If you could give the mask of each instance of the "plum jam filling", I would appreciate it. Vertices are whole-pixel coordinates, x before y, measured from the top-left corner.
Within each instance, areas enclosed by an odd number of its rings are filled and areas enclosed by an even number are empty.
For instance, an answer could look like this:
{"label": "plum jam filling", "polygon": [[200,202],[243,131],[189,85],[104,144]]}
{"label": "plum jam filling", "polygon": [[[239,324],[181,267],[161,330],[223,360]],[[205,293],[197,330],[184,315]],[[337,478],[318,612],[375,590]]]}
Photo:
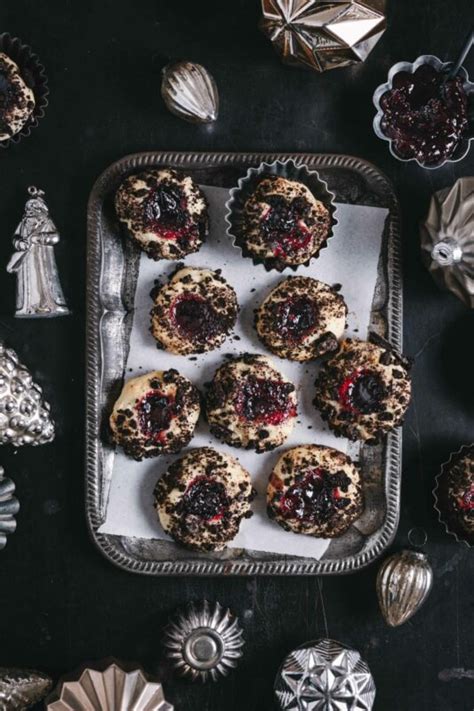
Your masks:
{"label": "plum jam filling", "polygon": [[181,509],[184,514],[196,516],[206,521],[218,521],[222,518],[230,502],[223,484],[208,476],[198,476],[188,486],[181,502]]}
{"label": "plum jam filling", "polygon": [[280,511],[283,517],[309,523],[318,523],[328,521],[337,511],[350,503],[350,499],[340,492],[347,492],[350,484],[350,479],[344,472],[340,471],[332,474],[323,469],[318,468],[311,470],[305,474],[294,484],[288,490],[280,501]]}
{"label": "plum jam filling", "polygon": [[319,314],[317,306],[313,300],[305,296],[301,296],[288,299],[275,305],[274,314],[275,328],[282,337],[294,341],[300,341],[307,335],[314,330],[318,323],[318,318]]}
{"label": "plum jam filling", "polygon": [[224,330],[222,319],[220,315],[206,299],[197,294],[190,293],[186,293],[177,297],[174,301],[171,307],[171,317],[172,321],[176,326],[187,338],[192,339],[206,340],[213,337]]}
{"label": "plum jam filling", "polygon": [[303,249],[310,243],[312,236],[305,223],[305,219],[309,211],[309,206],[305,198],[296,198],[289,202],[279,195],[266,197],[268,207],[262,217],[262,229],[265,239],[270,245],[275,256],[285,256]]}
{"label": "plum jam filling", "polygon": [[386,396],[386,388],[381,378],[377,373],[362,369],[359,369],[352,374],[342,382],[338,389],[339,401],[345,410],[355,413],[364,414],[368,414],[378,412],[383,408],[383,402]]}
{"label": "plum jam filling", "polygon": [[434,165],[452,156],[468,128],[467,105],[467,97],[461,77],[446,79],[445,75],[427,64],[423,64],[414,73],[400,72],[393,77],[393,88],[382,96],[380,104],[384,114],[381,124],[383,132],[394,141],[393,146],[397,154],[403,158],[416,158],[423,164]]}
{"label": "plum jam filling", "polygon": [[459,508],[463,511],[470,512],[474,513],[474,483],[463,495],[458,501]]}
{"label": "plum jam filling", "polygon": [[163,239],[182,241],[189,241],[196,231],[196,226],[191,222],[187,208],[187,199],[182,190],[175,184],[163,182],[153,189],[144,204],[144,219],[147,229]]}
{"label": "plum jam filling", "polygon": [[140,428],[145,436],[157,441],[161,439],[163,432],[169,428],[172,420],[177,414],[176,402],[174,398],[166,395],[159,391],[152,391],[143,397],[138,406],[138,415]]}
{"label": "plum jam filling", "polygon": [[290,383],[275,381],[249,376],[240,388],[235,401],[236,411],[240,417],[251,422],[276,425],[291,417],[296,415],[296,408],[289,396],[294,390],[294,386]]}

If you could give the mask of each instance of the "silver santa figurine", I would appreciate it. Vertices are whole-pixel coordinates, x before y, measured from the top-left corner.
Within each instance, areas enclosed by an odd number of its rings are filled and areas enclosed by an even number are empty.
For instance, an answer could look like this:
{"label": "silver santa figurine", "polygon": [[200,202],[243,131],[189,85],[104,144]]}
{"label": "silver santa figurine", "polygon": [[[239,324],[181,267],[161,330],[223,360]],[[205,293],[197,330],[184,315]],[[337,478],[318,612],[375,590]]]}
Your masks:
{"label": "silver santa figurine", "polygon": [[62,316],[70,313],[66,303],[61,286],[54,253],[54,245],[58,243],[60,238],[57,229],[50,216],[48,208],[43,198],[44,192],[34,187],[28,187],[30,198],[26,203],[23,218],[16,229],[13,242],[15,250],[7,266],[7,271],[17,275],[16,317],[25,318]]}

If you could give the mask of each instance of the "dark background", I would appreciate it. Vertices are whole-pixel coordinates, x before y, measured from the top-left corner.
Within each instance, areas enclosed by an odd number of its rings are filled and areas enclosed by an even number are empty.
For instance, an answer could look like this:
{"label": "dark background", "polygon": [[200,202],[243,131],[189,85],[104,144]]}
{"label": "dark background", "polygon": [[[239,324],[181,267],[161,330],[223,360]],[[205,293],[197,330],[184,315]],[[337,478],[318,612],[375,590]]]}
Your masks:
{"label": "dark background", "polygon": [[[0,154],[0,264],[5,265],[12,251],[11,236],[20,219],[29,184],[41,186],[63,238],[56,251],[63,285],[75,315],[65,319],[17,321],[13,318],[15,279],[0,271],[0,335],[15,348],[43,386],[60,427],[54,443],[40,448],[2,449],[0,460],[16,483],[21,505],[17,531],[0,554],[0,665],[34,666],[58,676],[85,661],[110,655],[138,661],[163,675],[166,693],[179,711],[271,710],[273,679],[286,652],[307,640],[328,635],[361,650],[376,678],[378,711],[471,711],[474,707],[474,671],[464,677],[455,670],[474,669],[473,600],[474,573],[471,550],[446,535],[436,520],[431,493],[433,478],[451,451],[474,439],[473,314],[452,295],[438,291],[419,259],[418,221],[425,215],[431,193],[474,171],[474,152],[460,163],[431,172],[394,160],[372,131],[372,93],[394,62],[430,52],[449,60],[458,50],[474,13],[471,0],[388,0],[388,30],[365,65],[318,75],[281,66],[271,46],[257,28],[258,0],[152,1],[1,0],[0,27],[33,46],[47,68],[52,98],[45,118],[31,136]],[[407,532],[415,525],[428,531],[427,549],[435,571],[435,587],[425,607],[406,626],[393,630],[384,626],[375,597],[376,565],[354,576],[328,578],[150,579],[121,572],[100,556],[88,539],[84,515],[84,306],[87,197],[96,178],[111,162],[127,154],[150,149],[344,152],[367,158],[387,173],[396,185],[404,216],[405,320],[405,352],[415,357],[413,402],[405,425],[402,512],[395,550],[407,545]],[[161,665],[160,632],[169,615],[182,603],[205,596],[229,606],[241,617],[247,642],[239,670],[216,685],[194,686],[171,677]],[[212,128],[190,126],[166,112],[159,95],[160,68],[171,57],[201,61],[213,73],[220,88],[220,118]],[[465,64],[474,74],[474,55]]]}

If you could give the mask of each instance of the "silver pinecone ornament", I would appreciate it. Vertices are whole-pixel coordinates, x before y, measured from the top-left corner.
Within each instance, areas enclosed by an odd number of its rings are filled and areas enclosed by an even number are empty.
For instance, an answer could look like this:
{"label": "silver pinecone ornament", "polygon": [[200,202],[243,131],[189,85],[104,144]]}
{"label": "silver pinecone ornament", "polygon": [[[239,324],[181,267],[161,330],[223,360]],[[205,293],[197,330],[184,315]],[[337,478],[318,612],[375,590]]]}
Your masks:
{"label": "silver pinecone ornament", "polygon": [[394,627],[402,625],[418,611],[430,593],[433,582],[433,572],[430,564],[425,554],[415,551],[405,550],[388,557],[382,564],[378,572],[376,584],[379,603],[383,616],[389,626]]}
{"label": "silver pinecone ornament", "polygon": [[43,398],[42,388],[35,383],[26,366],[20,363],[17,355],[14,350],[6,348],[0,340],[0,444],[12,444],[15,448],[26,444],[39,445],[52,441],[54,437],[54,425],[50,416],[50,406]]}
{"label": "silver pinecone ornament", "polygon": [[210,123],[216,120],[218,116],[219,102],[217,86],[212,76],[202,65],[188,61],[180,61],[166,66],[163,70],[161,90],[162,97],[168,109],[178,117],[193,123]]}
{"label": "silver pinecone ornament", "polygon": [[16,530],[16,521],[15,516],[18,512],[20,507],[18,499],[14,496],[15,488],[14,482],[10,479],[4,476],[4,469],[0,465],[0,551],[6,546],[7,540],[7,536]]}
{"label": "silver pinecone ornament", "polygon": [[51,679],[47,676],[39,672],[30,670],[0,667],[0,711],[24,711],[39,702],[46,696],[52,685]]}
{"label": "silver pinecone ornament", "polygon": [[211,604],[206,599],[202,603],[190,604],[165,630],[165,647],[167,656],[178,673],[195,681],[199,680],[204,682],[211,678],[215,682],[221,675],[225,676],[237,663],[242,654],[242,649],[244,642],[241,629],[237,618],[233,616],[229,609],[223,609],[219,603]]}
{"label": "silver pinecone ornament", "polygon": [[370,711],[373,707],[376,691],[374,682],[368,666],[357,651],[346,647],[337,641],[326,639],[322,639],[314,642],[309,642],[294,650],[286,657],[280,669],[275,682],[275,693],[279,708],[286,711],[354,711]]}

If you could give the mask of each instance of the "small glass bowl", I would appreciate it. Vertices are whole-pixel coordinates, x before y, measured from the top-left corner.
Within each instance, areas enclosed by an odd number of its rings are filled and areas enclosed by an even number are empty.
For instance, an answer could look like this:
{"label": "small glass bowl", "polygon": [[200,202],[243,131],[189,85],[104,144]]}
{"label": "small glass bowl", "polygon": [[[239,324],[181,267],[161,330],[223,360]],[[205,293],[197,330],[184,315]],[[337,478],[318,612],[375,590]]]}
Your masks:
{"label": "small glass bowl", "polygon": [[[474,137],[468,135],[461,140],[452,157],[434,165],[427,165],[421,162],[416,158],[404,158],[397,154],[393,147],[393,139],[386,136],[382,129],[381,124],[384,112],[380,105],[380,100],[385,93],[393,88],[393,80],[396,75],[401,72],[413,73],[421,66],[426,64],[430,65],[438,72],[448,72],[452,64],[449,62],[442,62],[438,57],[431,55],[422,55],[412,63],[403,61],[399,62],[392,66],[388,74],[388,78],[387,82],[379,86],[375,91],[373,97],[373,102],[377,112],[373,122],[374,131],[378,138],[388,142],[390,151],[393,157],[400,161],[405,162],[415,161],[421,167],[427,169],[436,169],[441,167],[447,163],[457,162],[463,159],[469,151],[471,141]],[[470,82],[468,74],[464,67],[460,67],[458,74],[463,80],[463,85],[469,100],[470,95],[474,95],[474,84]]]}

